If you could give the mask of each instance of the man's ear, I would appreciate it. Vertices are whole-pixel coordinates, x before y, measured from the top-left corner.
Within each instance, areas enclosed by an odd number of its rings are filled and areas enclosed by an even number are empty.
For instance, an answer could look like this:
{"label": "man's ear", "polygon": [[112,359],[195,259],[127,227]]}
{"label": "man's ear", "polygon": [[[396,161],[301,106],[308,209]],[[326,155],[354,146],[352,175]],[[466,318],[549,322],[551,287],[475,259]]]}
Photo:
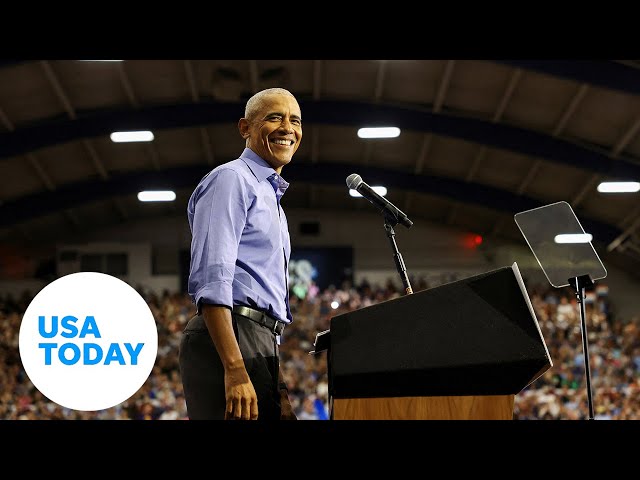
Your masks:
{"label": "man's ear", "polygon": [[241,135],[244,139],[246,139],[250,136],[249,127],[249,123],[247,119],[245,118],[241,118],[238,122],[238,128]]}

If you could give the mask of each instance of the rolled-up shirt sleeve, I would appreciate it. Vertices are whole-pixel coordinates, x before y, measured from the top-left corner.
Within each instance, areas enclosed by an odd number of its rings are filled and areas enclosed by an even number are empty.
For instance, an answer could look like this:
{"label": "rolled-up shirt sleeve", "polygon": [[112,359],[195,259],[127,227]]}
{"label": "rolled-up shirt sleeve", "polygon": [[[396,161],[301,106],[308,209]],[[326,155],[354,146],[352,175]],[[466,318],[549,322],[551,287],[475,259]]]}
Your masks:
{"label": "rolled-up shirt sleeve", "polygon": [[190,271],[188,285],[188,290],[199,310],[201,303],[220,305],[232,308],[233,304],[232,286],[240,239],[246,222],[249,199],[244,181],[238,173],[230,169],[224,168],[211,174],[209,178],[199,186],[192,198],[189,207],[193,213]]}

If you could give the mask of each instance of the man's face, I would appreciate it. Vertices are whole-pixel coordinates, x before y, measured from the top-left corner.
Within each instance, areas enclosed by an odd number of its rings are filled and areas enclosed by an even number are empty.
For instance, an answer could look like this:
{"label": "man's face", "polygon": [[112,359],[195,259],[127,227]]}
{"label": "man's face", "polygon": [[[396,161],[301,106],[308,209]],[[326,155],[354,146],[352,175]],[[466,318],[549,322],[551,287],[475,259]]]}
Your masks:
{"label": "man's face", "polygon": [[273,94],[266,98],[261,107],[251,122],[244,118],[240,119],[238,126],[242,135],[247,141],[247,147],[253,151],[266,161],[279,173],[284,165],[288,164],[299,147],[302,136],[302,126],[300,106],[293,96],[282,94]]}

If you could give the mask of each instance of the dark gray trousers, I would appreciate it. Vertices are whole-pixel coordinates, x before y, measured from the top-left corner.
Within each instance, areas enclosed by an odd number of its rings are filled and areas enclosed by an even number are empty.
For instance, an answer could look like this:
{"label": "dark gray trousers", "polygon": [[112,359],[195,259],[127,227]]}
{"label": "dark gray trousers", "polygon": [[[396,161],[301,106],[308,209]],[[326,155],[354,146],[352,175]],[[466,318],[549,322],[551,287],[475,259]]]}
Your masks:
{"label": "dark gray trousers", "polygon": [[[179,352],[179,364],[189,420],[224,420],[226,405],[224,383],[224,371],[222,363],[208,331],[202,315],[196,315],[189,321],[183,332]],[[280,397],[278,391],[279,351],[275,334],[265,327],[237,314],[232,314],[233,329],[241,351],[247,371],[252,382],[258,398],[258,420],[280,420]]]}

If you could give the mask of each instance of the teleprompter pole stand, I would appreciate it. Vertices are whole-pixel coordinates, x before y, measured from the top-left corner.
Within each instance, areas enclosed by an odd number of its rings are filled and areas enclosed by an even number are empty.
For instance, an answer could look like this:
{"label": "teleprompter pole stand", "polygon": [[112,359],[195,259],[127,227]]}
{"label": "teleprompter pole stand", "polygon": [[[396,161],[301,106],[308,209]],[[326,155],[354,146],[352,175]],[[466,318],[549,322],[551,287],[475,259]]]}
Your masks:
{"label": "teleprompter pole stand", "polygon": [[413,292],[407,273],[404,261],[401,254],[398,249],[395,239],[395,232],[393,227],[398,221],[394,218],[389,218],[389,216],[385,215],[385,223],[384,225],[387,236],[389,238],[394,254],[395,264],[402,281],[406,294],[412,294]]}
{"label": "teleprompter pole stand", "polygon": [[586,287],[594,286],[594,283],[590,275],[584,275],[568,279],[569,283],[575,291],[580,308],[581,329],[584,359],[586,383],[589,414],[589,420],[594,420],[594,411],[592,394],[590,368],[589,363],[588,340],[586,321],[585,304],[584,306],[585,292]]}

